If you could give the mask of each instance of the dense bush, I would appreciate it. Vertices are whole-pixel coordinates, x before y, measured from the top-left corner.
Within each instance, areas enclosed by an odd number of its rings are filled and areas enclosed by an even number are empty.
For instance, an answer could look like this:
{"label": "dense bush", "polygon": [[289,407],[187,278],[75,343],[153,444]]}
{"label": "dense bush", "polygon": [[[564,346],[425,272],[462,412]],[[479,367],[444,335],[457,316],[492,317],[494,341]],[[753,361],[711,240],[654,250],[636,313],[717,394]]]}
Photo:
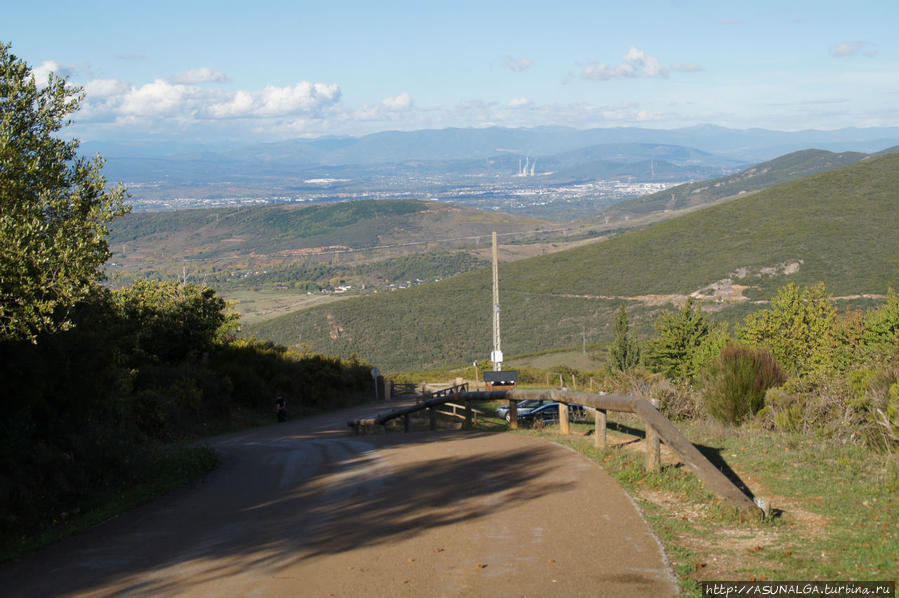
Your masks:
{"label": "dense bush", "polygon": [[669,379],[688,381],[694,378],[705,361],[714,354],[727,341],[724,325],[714,326],[703,315],[699,306],[695,305],[692,298],[688,298],[680,312],[666,312],[660,315],[654,325],[656,335],[645,344],[644,361],[652,370],[665,374]]}
{"label": "dense bush", "polygon": [[744,342],[767,347],[790,374],[802,377],[825,371],[836,363],[838,343],[835,337],[837,314],[822,283],[806,289],[792,283],[780,289],[768,308],[747,316],[743,326],[737,329],[737,337]]}
{"label": "dense bush", "polygon": [[4,385],[4,416],[0,422],[0,536],[80,507],[87,498],[127,483],[143,468],[159,462],[160,444],[196,435],[216,423],[227,422],[237,408],[271,412],[276,392],[285,395],[294,414],[322,410],[370,386],[370,368],[356,359],[342,360],[246,340],[236,341],[229,336],[236,323],[220,298],[207,288],[188,284],[140,282],[131,288],[113,292],[98,287],[70,313],[71,329],[37,336],[36,342],[8,340],[0,343],[0,378]]}
{"label": "dense bush", "polygon": [[724,348],[719,357],[708,364],[701,377],[703,403],[707,414],[725,423],[740,423],[763,408],[766,391],[785,382],[785,377],[772,354],[764,349],[750,349],[737,344],[729,344]]}

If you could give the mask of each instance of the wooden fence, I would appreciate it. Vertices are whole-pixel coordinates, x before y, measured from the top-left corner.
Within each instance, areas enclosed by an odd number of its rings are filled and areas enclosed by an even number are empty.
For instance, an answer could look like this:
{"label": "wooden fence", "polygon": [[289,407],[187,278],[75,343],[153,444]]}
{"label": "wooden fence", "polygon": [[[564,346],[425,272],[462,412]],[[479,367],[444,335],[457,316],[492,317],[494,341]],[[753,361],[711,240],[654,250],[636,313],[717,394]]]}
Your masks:
{"label": "wooden fence", "polygon": [[597,447],[606,447],[607,411],[615,411],[635,414],[645,423],[646,470],[657,471],[661,468],[660,442],[664,442],[705,485],[711,491],[736,509],[743,516],[763,518],[764,512],[749,497],[703,455],[650,401],[636,397],[555,390],[517,390],[468,391],[468,384],[463,384],[440,390],[416,404],[370,418],[355,420],[347,423],[357,433],[399,417],[403,418],[405,431],[409,431],[411,414],[424,409],[428,409],[430,429],[436,429],[436,408],[451,401],[464,405],[465,427],[471,426],[473,413],[471,405],[473,401],[509,401],[510,425],[517,427],[517,403],[523,400],[547,400],[559,403],[560,432],[567,435],[570,430],[568,404],[578,404],[595,410],[595,427],[594,442]]}

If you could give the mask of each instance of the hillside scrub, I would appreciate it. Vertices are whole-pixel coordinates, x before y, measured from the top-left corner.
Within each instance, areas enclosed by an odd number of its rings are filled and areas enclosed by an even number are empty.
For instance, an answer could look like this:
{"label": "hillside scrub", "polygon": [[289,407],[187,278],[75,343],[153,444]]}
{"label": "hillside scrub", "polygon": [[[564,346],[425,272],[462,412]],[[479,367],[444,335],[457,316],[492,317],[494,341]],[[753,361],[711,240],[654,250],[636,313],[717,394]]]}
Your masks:
{"label": "hillside scrub", "polygon": [[[647,367],[683,386],[690,398],[679,403],[700,407],[697,412],[731,424],[748,423],[789,432],[819,433],[886,449],[899,445],[899,297],[891,290],[886,303],[866,314],[857,311],[838,314],[823,284],[804,287],[792,283],[779,290],[767,308],[747,316],[737,328],[734,340],[722,327],[712,334],[702,316],[689,303],[678,313],[663,313],[656,322],[657,335],[646,342],[645,351]],[[701,356],[713,355],[711,359],[696,358],[699,347],[706,347]],[[631,391],[637,385],[631,380]]]}

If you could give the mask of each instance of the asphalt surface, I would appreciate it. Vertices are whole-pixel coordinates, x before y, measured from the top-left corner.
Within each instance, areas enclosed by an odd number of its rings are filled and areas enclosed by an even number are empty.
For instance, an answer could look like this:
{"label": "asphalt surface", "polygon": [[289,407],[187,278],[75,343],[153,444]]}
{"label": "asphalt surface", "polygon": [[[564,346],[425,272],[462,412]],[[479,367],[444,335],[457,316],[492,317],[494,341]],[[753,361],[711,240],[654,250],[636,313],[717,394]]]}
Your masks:
{"label": "asphalt surface", "polygon": [[383,597],[402,596],[673,596],[679,589],[657,541],[629,498],[602,468],[567,448],[523,435],[449,432],[348,436],[346,420],[384,410],[383,405],[363,407],[215,438],[209,442],[223,456],[220,467],[200,482],[41,551],[0,567],[0,594],[12,596],[320,596]]}

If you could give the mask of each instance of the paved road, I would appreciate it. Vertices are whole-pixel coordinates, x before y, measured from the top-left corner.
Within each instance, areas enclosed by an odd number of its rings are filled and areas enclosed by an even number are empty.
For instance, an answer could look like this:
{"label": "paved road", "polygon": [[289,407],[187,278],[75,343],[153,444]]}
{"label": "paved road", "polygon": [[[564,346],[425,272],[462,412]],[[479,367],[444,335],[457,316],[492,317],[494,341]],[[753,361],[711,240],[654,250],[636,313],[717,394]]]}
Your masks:
{"label": "paved road", "polygon": [[374,412],[371,406],[216,438],[211,443],[222,455],[222,465],[203,481],[23,559],[0,567],[0,594],[20,596],[352,596],[668,596],[677,594],[676,584],[658,544],[624,492],[599,466],[563,447],[521,435],[448,432],[348,437],[344,423],[350,418]]}

